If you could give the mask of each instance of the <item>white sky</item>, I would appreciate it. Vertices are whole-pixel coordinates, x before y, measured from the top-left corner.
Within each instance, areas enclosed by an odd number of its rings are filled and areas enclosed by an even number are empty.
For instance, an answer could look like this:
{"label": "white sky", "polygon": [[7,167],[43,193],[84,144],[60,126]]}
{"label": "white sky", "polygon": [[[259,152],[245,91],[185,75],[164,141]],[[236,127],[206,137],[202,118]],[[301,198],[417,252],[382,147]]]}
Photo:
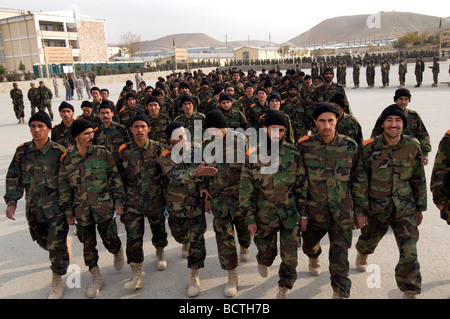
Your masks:
{"label": "white sky", "polygon": [[269,33],[273,42],[282,43],[301,34],[326,19],[341,16],[364,14],[373,14],[383,11],[393,11],[410,12],[442,17],[450,17],[450,1],[433,1],[427,2],[398,0],[354,1],[320,0],[224,0],[220,1],[208,0],[100,0],[59,1],[49,0],[21,0],[16,3],[12,2],[0,5],[5,8],[38,11],[73,11],[93,17],[106,19],[106,31],[108,43],[116,43],[122,33],[129,31],[141,35],[141,41],[158,39],[167,35],[181,33],[203,33],[217,40],[225,42],[225,35],[228,41],[245,40],[269,40]]}

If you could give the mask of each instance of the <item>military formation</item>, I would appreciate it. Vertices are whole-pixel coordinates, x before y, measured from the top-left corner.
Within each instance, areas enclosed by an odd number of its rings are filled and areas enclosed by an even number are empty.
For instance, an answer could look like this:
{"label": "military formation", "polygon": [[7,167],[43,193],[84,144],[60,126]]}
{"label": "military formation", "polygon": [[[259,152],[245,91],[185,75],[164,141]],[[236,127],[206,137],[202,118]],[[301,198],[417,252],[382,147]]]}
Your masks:
{"label": "military formation", "polygon": [[[404,298],[415,298],[421,291],[421,277],[417,249],[422,212],[427,210],[427,196],[424,166],[428,164],[431,147],[430,137],[419,114],[407,107],[412,99],[410,90],[402,87],[396,90],[393,101],[379,116],[370,139],[364,140],[360,124],[353,115],[345,90],[346,83],[334,82],[334,68],[329,64],[309,75],[299,70],[288,70],[284,76],[275,70],[245,73],[235,69],[221,71],[172,74],[165,79],[160,77],[153,88],[141,79],[136,92],[133,82],[127,81],[116,104],[108,99],[109,91],[95,86],[90,88],[91,101],[85,100],[81,105],[83,114],[74,120],[74,106],[63,100],[58,109],[62,122],[52,126],[51,92],[43,85],[28,97],[39,111],[33,113],[28,122],[32,139],[17,148],[6,177],[6,216],[13,221],[18,202],[25,192],[26,214],[32,238],[48,253],[52,271],[50,298],[62,298],[64,289],[62,278],[70,264],[72,239],[68,234],[71,225],[83,248],[83,259],[93,279],[85,294],[90,298],[98,296],[103,286],[103,273],[98,266],[97,232],[106,250],[114,256],[114,268],[119,271],[126,262],[130,267],[132,278],[122,286],[126,291],[143,288],[142,273],[145,220],[149,223],[156,255],[156,269],[163,272],[167,267],[164,249],[168,243],[169,232],[180,246],[180,255],[187,260],[187,296],[194,297],[201,293],[200,270],[205,267],[206,250],[205,246],[206,214],[212,214],[220,267],[229,275],[223,294],[229,298],[238,295],[240,263],[250,260],[250,247],[252,240],[257,248],[257,272],[266,278],[279,250],[281,256],[277,298],[285,299],[296,282],[299,249],[308,257],[310,275],[319,276],[321,272],[321,240],[327,234],[330,240],[329,257],[330,281],[334,299],[350,298],[351,293],[350,264],[348,258],[353,230],[362,229],[357,244],[356,269],[366,271],[369,258],[391,225],[401,253],[395,272],[395,278]],[[431,187],[434,202],[449,225],[450,131],[440,143],[434,165]],[[14,105],[20,123],[24,123],[23,104],[15,86]],[[127,243],[122,243],[117,233],[118,218],[125,225]],[[382,61],[383,85],[389,86],[389,61]],[[337,71],[339,77],[346,76],[344,62]],[[359,81],[358,65],[355,61],[353,77]]]}

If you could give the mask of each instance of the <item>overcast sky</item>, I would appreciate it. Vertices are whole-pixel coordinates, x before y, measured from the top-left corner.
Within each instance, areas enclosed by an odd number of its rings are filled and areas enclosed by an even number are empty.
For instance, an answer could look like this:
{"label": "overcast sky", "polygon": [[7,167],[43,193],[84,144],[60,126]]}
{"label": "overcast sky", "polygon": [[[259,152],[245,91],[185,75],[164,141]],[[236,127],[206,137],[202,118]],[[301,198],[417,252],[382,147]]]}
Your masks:
{"label": "overcast sky", "polygon": [[272,42],[281,43],[293,38],[313,27],[325,19],[341,16],[363,14],[374,14],[381,11],[393,11],[410,12],[442,17],[450,16],[450,5],[445,1],[432,1],[428,2],[404,0],[349,1],[325,0],[224,0],[220,1],[208,0],[125,0],[121,1],[113,0],[85,0],[73,1],[21,0],[17,2],[3,3],[1,7],[15,9],[38,11],[74,11],[80,14],[105,19],[106,34],[108,43],[116,43],[122,33],[129,31],[141,35],[141,41],[158,39],[167,35],[181,33],[203,33],[217,40],[224,42],[226,36],[228,41],[245,40],[264,40],[269,41],[269,34]]}

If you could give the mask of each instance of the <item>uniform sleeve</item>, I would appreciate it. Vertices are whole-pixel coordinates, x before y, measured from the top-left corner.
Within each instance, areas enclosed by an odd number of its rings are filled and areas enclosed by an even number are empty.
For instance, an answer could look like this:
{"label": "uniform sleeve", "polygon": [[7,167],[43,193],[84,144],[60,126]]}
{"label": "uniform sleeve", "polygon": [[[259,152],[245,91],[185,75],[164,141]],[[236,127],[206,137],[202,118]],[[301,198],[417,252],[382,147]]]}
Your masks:
{"label": "uniform sleeve", "polygon": [[122,180],[115,162],[111,154],[107,151],[104,153],[106,154],[108,183],[109,186],[114,198],[115,206],[124,206],[125,194]]}
{"label": "uniform sleeve", "polygon": [[253,165],[246,161],[246,164],[242,167],[240,180],[239,187],[239,204],[241,209],[243,213],[246,218],[246,225],[255,224],[256,222],[256,211],[257,191],[254,184],[254,178],[252,168],[253,170]]}
{"label": "uniform sleeve", "polygon": [[423,162],[423,157],[422,153],[419,148],[415,158],[415,164],[411,179],[410,180],[410,184],[413,194],[415,201],[416,207],[416,211],[427,211],[427,198],[426,177]]}
{"label": "uniform sleeve", "polygon": [[369,183],[368,182],[368,176],[362,158],[361,150],[358,145],[354,157],[351,180],[351,193],[354,204],[355,210],[355,216],[366,216],[369,209],[368,192]]}
{"label": "uniform sleeve", "polygon": [[163,175],[165,176],[172,182],[177,186],[190,183],[201,182],[204,180],[197,176],[196,166],[189,165],[189,168],[180,168],[177,164],[173,162],[169,155],[165,157],[160,155],[160,163],[162,170]]}
{"label": "uniform sleeve", "polygon": [[307,200],[308,180],[306,176],[306,170],[304,164],[302,155],[300,153],[297,157],[297,167],[295,183],[295,189],[297,200],[296,198],[297,204],[297,208],[300,216],[305,217],[307,216]]}
{"label": "uniform sleeve", "polygon": [[450,194],[449,184],[450,180],[449,176],[450,170],[450,135],[446,134],[440,142],[437,152],[432,172],[431,177],[430,189],[433,196],[433,203],[440,205],[445,205],[448,198]]}
{"label": "uniform sleeve", "polygon": [[418,116],[417,121],[417,128],[415,136],[419,141],[421,146],[422,155],[424,156],[428,156],[428,153],[431,152],[432,148],[429,134],[420,116]]}
{"label": "uniform sleeve", "polygon": [[24,190],[23,179],[21,167],[21,152],[16,151],[11,163],[8,169],[6,177],[6,191],[4,197],[5,202],[9,206],[11,205],[16,206],[19,199],[22,198]]}
{"label": "uniform sleeve", "polygon": [[67,174],[67,170],[65,165],[63,161],[61,161],[58,180],[59,184],[59,196],[60,208],[61,212],[65,214],[66,218],[74,217],[74,212],[72,207],[74,199],[73,189],[71,188]]}

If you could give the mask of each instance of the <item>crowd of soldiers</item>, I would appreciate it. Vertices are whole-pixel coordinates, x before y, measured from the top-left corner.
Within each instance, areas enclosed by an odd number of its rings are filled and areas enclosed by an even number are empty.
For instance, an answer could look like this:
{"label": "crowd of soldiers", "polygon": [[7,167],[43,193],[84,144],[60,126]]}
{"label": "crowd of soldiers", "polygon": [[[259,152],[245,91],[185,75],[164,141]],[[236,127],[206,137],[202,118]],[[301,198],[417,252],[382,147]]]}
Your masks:
{"label": "crowd of soldiers", "polygon": [[[167,267],[164,249],[167,245],[166,214],[171,234],[181,246],[181,254],[190,270],[187,294],[192,297],[201,293],[199,270],[205,266],[205,250],[206,213],[212,213],[220,266],[229,275],[224,294],[229,297],[237,295],[239,283],[237,270],[239,263],[249,261],[252,238],[257,248],[258,273],[265,278],[278,252],[277,232],[281,259],[277,298],[285,298],[297,279],[298,247],[309,257],[309,272],[315,276],[320,274],[321,240],[327,233],[330,239],[330,278],[334,298],[349,298],[351,288],[348,257],[353,229],[362,229],[357,245],[356,268],[361,271],[367,270],[369,255],[373,253],[389,227],[393,228],[401,253],[396,269],[396,281],[405,298],[413,298],[421,292],[421,277],[417,251],[418,228],[428,204],[424,169],[431,147],[429,135],[419,114],[407,107],[411,99],[411,92],[403,87],[396,90],[392,104],[385,108],[378,118],[370,139],[364,141],[359,123],[353,115],[343,85],[334,81],[334,68],[325,67],[319,76],[307,75],[298,70],[289,70],[282,76],[275,70],[245,73],[234,70],[172,74],[165,79],[160,76],[154,88],[141,81],[137,92],[129,79],[124,87],[117,102],[110,101],[108,88],[91,87],[92,100],[81,103],[83,114],[74,120],[74,106],[63,100],[58,109],[63,122],[52,127],[51,117],[41,109],[32,115],[28,123],[33,140],[17,147],[6,177],[6,216],[13,220],[18,201],[25,193],[27,218],[32,238],[49,253],[52,272],[51,298],[61,298],[63,294],[62,278],[70,262],[72,240],[68,233],[70,225],[76,225],[76,235],[83,245],[84,261],[92,276],[92,283],[86,291],[89,298],[97,297],[104,284],[98,264],[97,231],[105,247],[114,257],[114,268],[119,271],[127,261],[133,275],[123,288],[132,291],[142,287],[143,240],[146,218],[150,224],[158,271]],[[436,205],[448,222],[449,135],[441,143],[436,159],[431,187]],[[243,132],[249,128],[258,129],[260,137],[258,145],[251,145]],[[125,250],[118,235],[115,215],[125,226],[127,239]],[[261,154],[271,154],[277,157],[275,169],[267,173],[274,163],[263,161]],[[192,137],[200,132],[202,137],[198,143]],[[223,145],[223,152],[218,151],[217,144]],[[211,152],[214,162],[205,156]],[[226,147],[230,139],[234,147]]]}

